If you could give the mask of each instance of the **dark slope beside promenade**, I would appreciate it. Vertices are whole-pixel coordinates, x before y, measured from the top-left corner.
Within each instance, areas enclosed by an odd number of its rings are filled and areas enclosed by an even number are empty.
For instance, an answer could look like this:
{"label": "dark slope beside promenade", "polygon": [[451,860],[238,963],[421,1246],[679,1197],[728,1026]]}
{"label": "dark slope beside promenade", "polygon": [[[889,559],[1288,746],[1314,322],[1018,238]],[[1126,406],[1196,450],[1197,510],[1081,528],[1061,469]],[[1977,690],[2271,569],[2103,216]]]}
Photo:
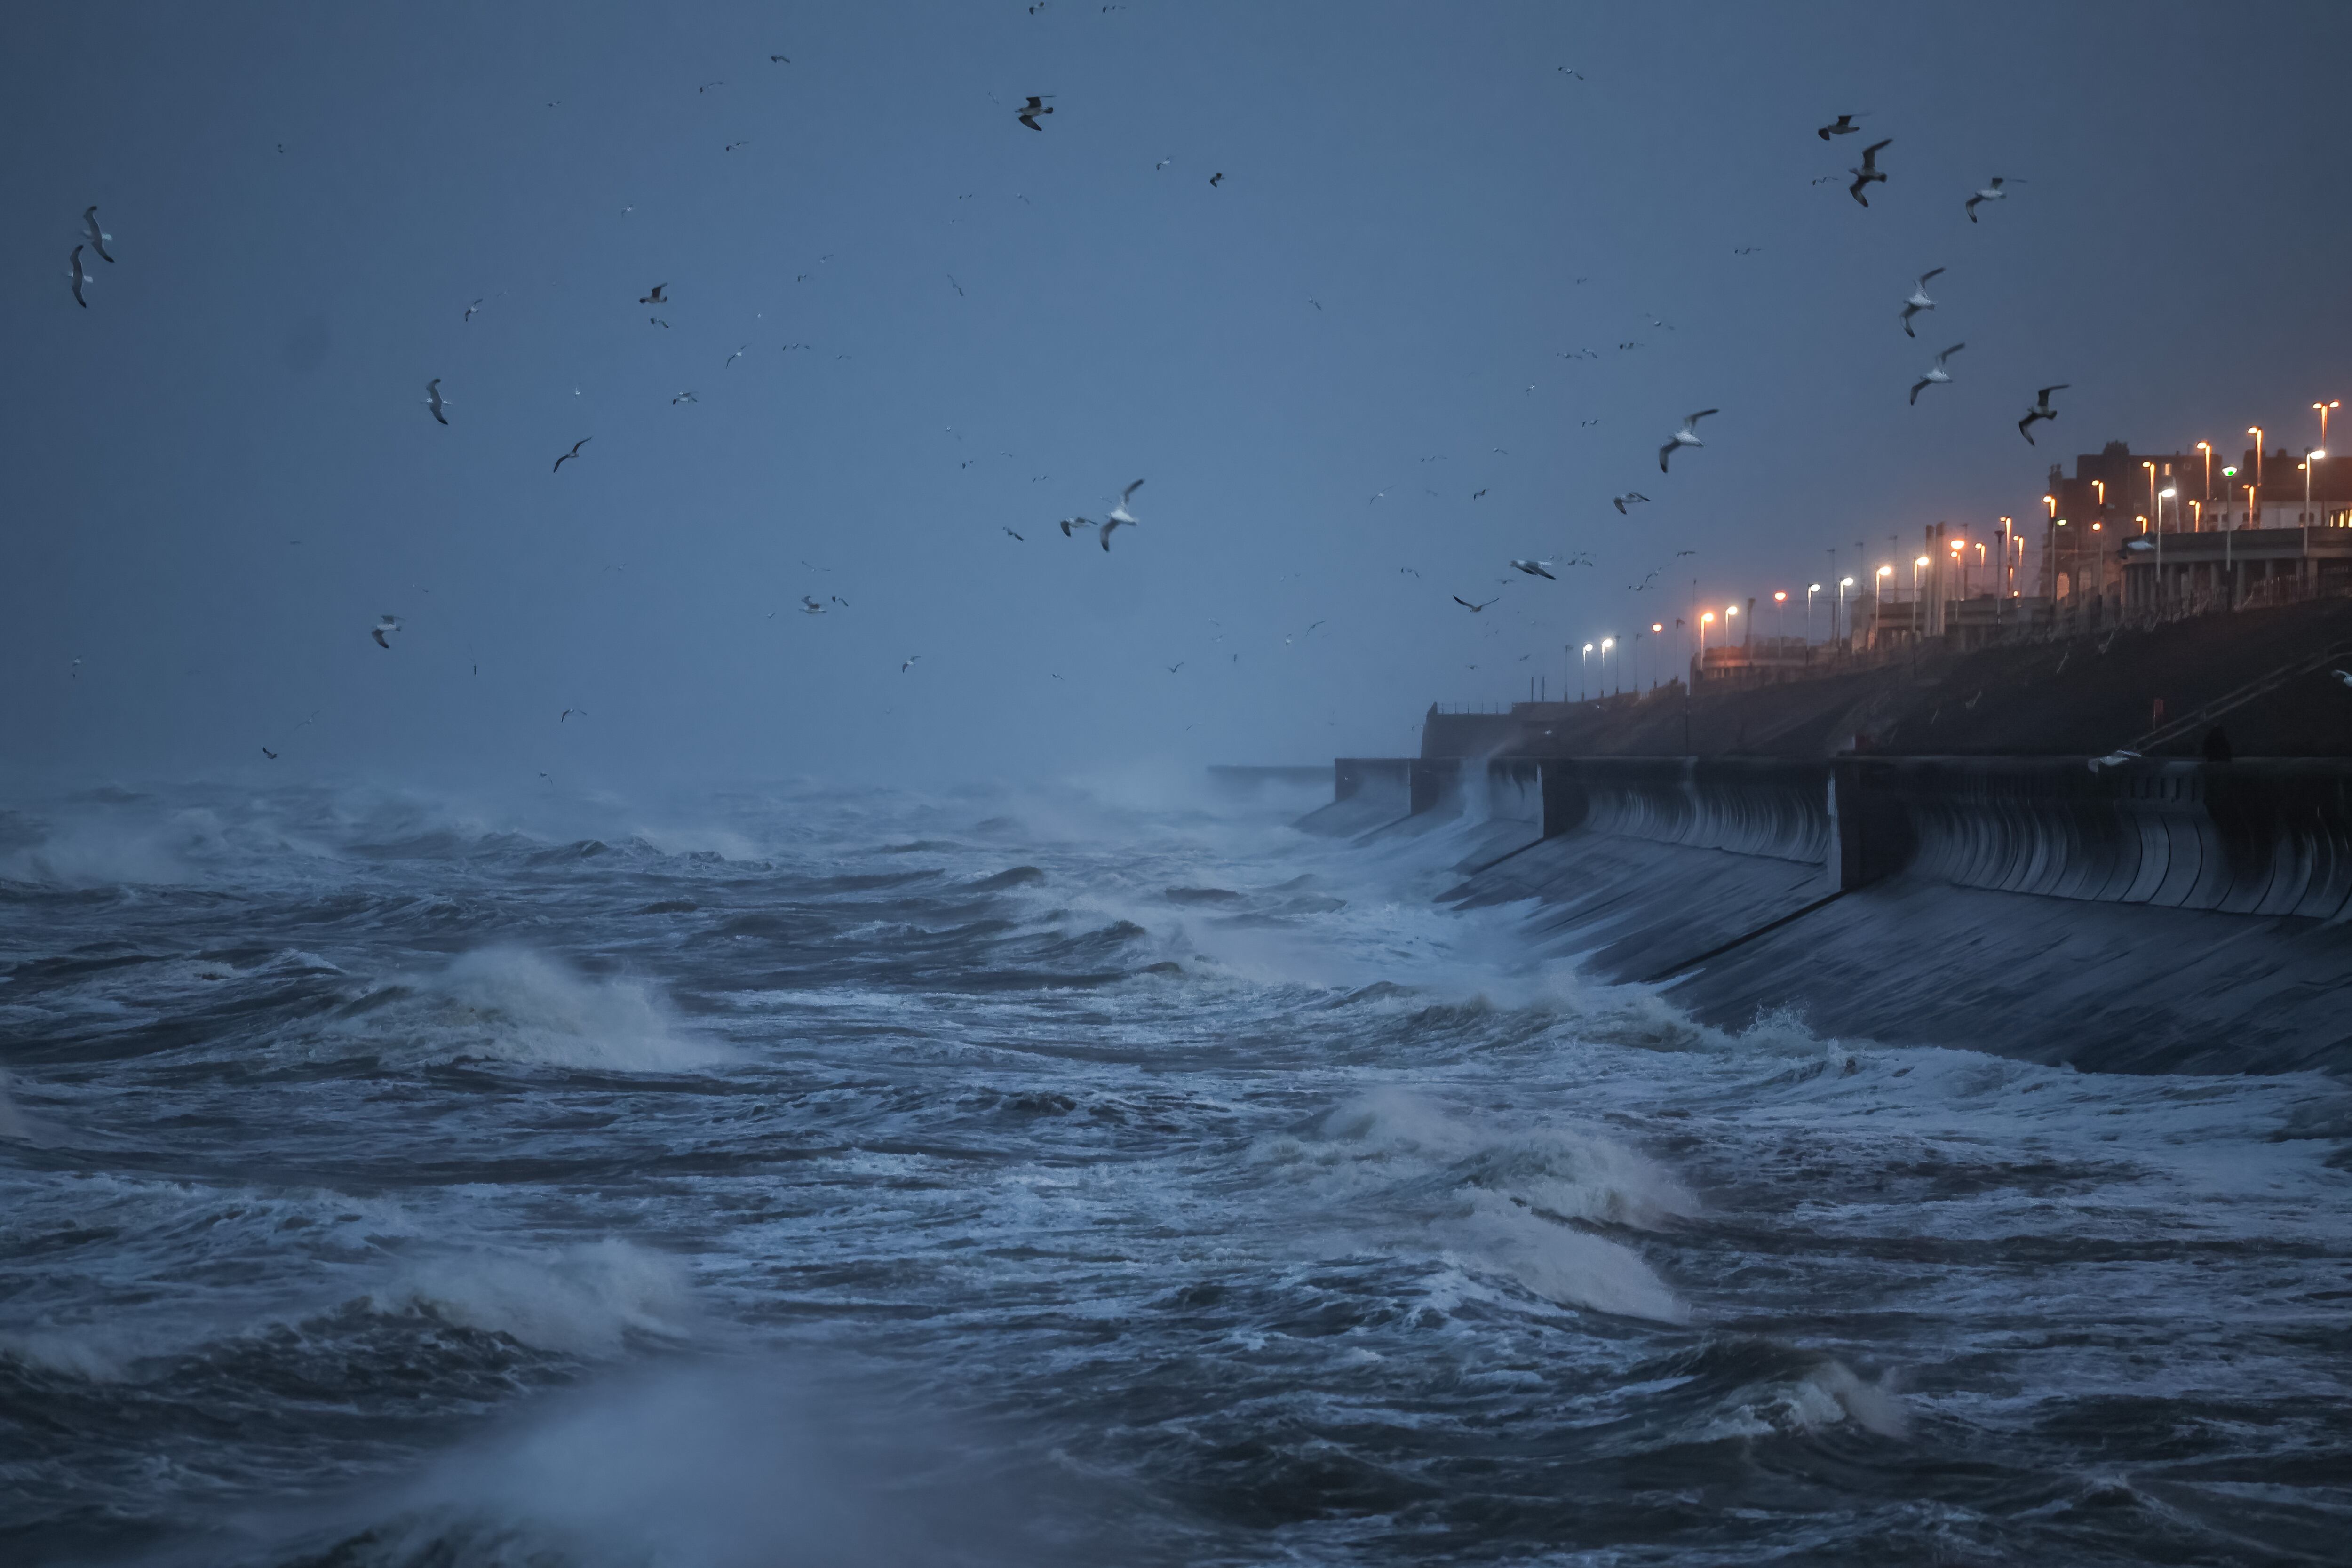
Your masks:
{"label": "dark slope beside promenade", "polygon": [[[2156,727],[2155,706],[2160,700],[2168,723],[2285,669],[2341,650],[2335,661],[2352,668],[2352,600],[2330,599],[2272,609],[2212,616],[2105,636],[2017,645],[1958,655],[1934,654],[1848,674],[1744,689],[1703,689],[1686,700],[1679,689],[1596,703],[1516,705],[1511,715],[1433,713],[1424,728],[1423,755],[1735,755],[1826,758],[1862,738],[1870,750],[1905,755],[2083,755],[2126,746]],[[2219,719],[2240,756],[2352,757],[2352,692],[2322,667],[2297,674]],[[2202,726],[2148,748],[2151,754],[2197,755]]]}

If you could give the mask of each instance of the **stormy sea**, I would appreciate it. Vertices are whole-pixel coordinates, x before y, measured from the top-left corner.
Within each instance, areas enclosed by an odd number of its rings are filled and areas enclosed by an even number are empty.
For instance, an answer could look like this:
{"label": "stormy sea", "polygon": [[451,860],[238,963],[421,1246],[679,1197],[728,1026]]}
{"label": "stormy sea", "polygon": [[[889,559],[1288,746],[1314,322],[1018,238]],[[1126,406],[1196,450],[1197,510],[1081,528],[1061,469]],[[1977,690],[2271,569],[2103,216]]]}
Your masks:
{"label": "stormy sea", "polygon": [[177,785],[18,798],[0,840],[0,1562],[334,1568],[908,1563],[2288,1563],[2352,1559],[2352,1118],[2328,1079],[2092,1076],[1972,1052],[1818,1037],[1797,1016],[1703,1028],[1652,987],[1599,985],[1531,934],[1527,908],[1448,909],[1469,827],[1360,847],[1291,828],[1322,795],[1104,782],[924,795],[796,783],[653,805],[588,795],[490,806],[411,792]]}

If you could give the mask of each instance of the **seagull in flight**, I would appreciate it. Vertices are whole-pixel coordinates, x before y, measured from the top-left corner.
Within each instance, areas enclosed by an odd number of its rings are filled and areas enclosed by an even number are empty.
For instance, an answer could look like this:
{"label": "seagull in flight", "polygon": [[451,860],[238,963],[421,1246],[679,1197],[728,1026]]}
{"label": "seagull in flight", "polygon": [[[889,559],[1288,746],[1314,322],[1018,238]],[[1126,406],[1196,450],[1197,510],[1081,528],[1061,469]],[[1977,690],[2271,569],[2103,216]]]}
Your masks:
{"label": "seagull in flight", "polygon": [[1862,165],[1848,172],[1855,175],[1849,193],[1861,205],[1867,208],[1869,204],[1864,193],[1866,186],[1873,183],[1885,183],[1888,176],[1875,165],[1875,155],[1892,142],[1890,138],[1870,145],[1864,151]]}
{"label": "seagull in flight", "polygon": [[1013,530],[1008,526],[1004,526],[1003,531],[1019,542],[1025,542],[1024,536]]}
{"label": "seagull in flight", "polygon": [[427,395],[425,401],[435,419],[446,427],[448,424],[444,412],[446,403],[439,390],[441,378],[436,377],[426,384]]}
{"label": "seagull in flight", "polygon": [[1916,280],[1913,293],[1906,300],[1901,317],[1901,323],[1906,336],[1916,337],[1911,323],[1914,317],[1922,311],[1934,310],[1937,304],[1926,292],[1927,283],[1947,269],[1939,267],[1920,275]]}
{"label": "seagull in flight", "polygon": [[77,244],[69,259],[69,271],[72,291],[78,304],[86,310],[87,301],[82,293],[83,283],[93,280],[84,270],[80,258],[86,247]]}
{"label": "seagull in flight", "polygon": [[1059,526],[1066,538],[1074,537],[1073,529],[1097,526],[1092,520],[1080,516],[1069,517],[1059,521]]}
{"label": "seagull in flight", "polygon": [[1165,668],[1172,675],[1181,668],[1186,661],[1180,660],[1175,664]]}
{"label": "seagull in flight", "polygon": [[673,397],[672,402],[673,405],[682,403],[698,403],[698,398],[693,391],[687,390]]}
{"label": "seagull in flight", "polygon": [[1669,471],[1668,460],[1672,452],[1681,447],[1701,447],[1705,443],[1696,435],[1694,426],[1699,419],[1719,412],[1717,408],[1696,412],[1687,416],[1679,430],[1658,450],[1662,472]]}
{"label": "seagull in flight", "polygon": [[1213,188],[1219,186],[1223,177],[1223,173],[1220,171],[1213,174],[1209,182]]}
{"label": "seagull in flight", "polygon": [[260,748],[264,755],[270,760],[278,760],[279,754],[271,751],[265,745]]}
{"label": "seagull in flight", "polygon": [[1853,114],[1841,114],[1830,124],[1818,128],[1817,134],[1824,142],[1836,136],[1854,133],[1861,128],[1853,122],[1858,117]]}
{"label": "seagull in flight", "polygon": [[386,612],[371,630],[371,635],[379,647],[388,650],[391,645],[387,639],[387,634],[399,631],[402,627],[402,622],[395,616]]}
{"label": "seagull in flight", "polygon": [[1935,365],[1921,379],[1913,384],[1910,390],[1910,404],[1915,406],[1919,392],[1931,384],[1948,383],[1952,379],[1944,368],[1949,357],[1965,348],[1965,342],[1954,344],[1938,353]]}
{"label": "seagull in flight", "polygon": [[560,723],[566,721],[570,714],[574,711],[580,711],[583,717],[589,716],[584,710],[565,709],[560,713],[559,720]]}
{"label": "seagull in flight", "polygon": [[2331,669],[2331,674],[2348,689],[2352,689],[2352,673],[2340,668]]}
{"label": "seagull in flight", "polygon": [[1039,115],[1048,115],[1055,111],[1052,107],[1045,104],[1039,95],[1029,95],[1025,105],[1016,110],[1016,117],[1019,122],[1034,131],[1042,131],[1042,127],[1037,122],[1035,117]]}
{"label": "seagull in flight", "polygon": [[666,282],[655,285],[646,296],[641,297],[638,302],[642,304],[665,304],[669,303],[663,293],[667,287]]}
{"label": "seagull in flight", "polygon": [[711,88],[727,84],[722,80],[715,80],[702,85],[698,88],[698,94],[706,93]]}
{"label": "seagull in flight", "polygon": [[826,605],[812,596],[803,595],[801,606],[803,613],[811,616],[820,616],[827,613]]}
{"label": "seagull in flight", "polygon": [[1982,202],[2006,199],[2003,177],[1992,177],[1988,186],[1978,189],[1964,205],[1969,221],[1973,223],[1978,221],[1977,208]]}
{"label": "seagull in flight", "polygon": [[97,218],[97,206],[93,205],[86,209],[83,221],[89,246],[106,261],[111,264],[115,259],[107,249],[105,242],[112,237],[101,229]]}
{"label": "seagull in flight", "polygon": [[577,457],[581,447],[587,444],[593,437],[583,437],[569,451],[557,458],[551,472],[559,471],[562,463]]}
{"label": "seagull in flight", "polygon": [[918,661],[920,656],[909,656],[901,665],[901,673],[906,673],[909,671],[913,663]]}
{"label": "seagull in flight", "polygon": [[2021,434],[2032,444],[2036,444],[2030,433],[2030,426],[2042,420],[2054,420],[2057,412],[2050,405],[2050,396],[2054,391],[2066,389],[2071,384],[2058,384],[2039,390],[2036,404],[2017,425]]}
{"label": "seagull in flight", "polygon": [[1625,495],[1612,498],[1612,503],[1622,515],[1627,514],[1628,503],[1647,503],[1651,499],[1638,492],[1628,491]]}
{"label": "seagull in flight", "polygon": [[1145,482],[1139,479],[1125,488],[1119,502],[1108,513],[1097,536],[1106,553],[1110,549],[1110,537],[1117,527],[1123,525],[1139,525],[1139,521],[1127,510],[1127,504],[1134,493]]}
{"label": "seagull in flight", "polygon": [[468,322],[472,315],[478,312],[479,308],[483,301],[483,298],[478,298],[467,305],[461,320]]}
{"label": "seagull in flight", "polygon": [[1548,561],[1513,559],[1507,563],[1522,573],[1549,580],[1557,581],[1552,573],[1547,569],[1552,563]]}
{"label": "seagull in flight", "polygon": [[1453,595],[1454,601],[1474,613],[1479,613],[1498,600],[1495,599],[1475,604]]}
{"label": "seagull in flight", "polygon": [[734,359],[740,357],[748,348],[748,343],[740,346],[738,350],[729,355],[723,363],[721,368],[727,368],[730,366]]}

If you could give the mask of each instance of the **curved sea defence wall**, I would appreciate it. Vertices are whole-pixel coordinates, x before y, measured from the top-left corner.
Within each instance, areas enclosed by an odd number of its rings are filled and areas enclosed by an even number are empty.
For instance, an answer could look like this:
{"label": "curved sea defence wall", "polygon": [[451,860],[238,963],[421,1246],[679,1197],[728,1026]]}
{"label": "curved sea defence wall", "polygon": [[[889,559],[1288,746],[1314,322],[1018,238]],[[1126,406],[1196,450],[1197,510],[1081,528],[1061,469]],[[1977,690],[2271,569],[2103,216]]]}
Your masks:
{"label": "curved sea defence wall", "polygon": [[1857,819],[1845,851],[1856,858],[1848,886],[1862,886],[1886,875],[1909,874],[1956,886],[2046,897],[2330,921],[2342,919],[2352,900],[2352,770],[2330,761],[2266,760],[2219,764],[2180,762],[2133,763],[2097,771],[2072,759],[1843,759],[1833,764],[1842,812]]}
{"label": "curved sea defence wall", "polygon": [[1458,816],[1482,776],[1491,802],[1525,799],[1530,775],[1540,800],[1540,836],[1500,839],[1447,899],[1467,905],[1525,901],[1532,931],[1601,978],[1657,984],[1703,1021],[1737,1029],[1764,1012],[1793,1009],[1818,1029],[1901,1043],[1941,1043],[2116,1070],[2352,1070],[2352,770],[2331,759],[2135,763],[2094,770],[2084,758],[1862,757],[1829,760],[1664,757],[1423,759],[1359,773],[1389,780],[1387,801]]}

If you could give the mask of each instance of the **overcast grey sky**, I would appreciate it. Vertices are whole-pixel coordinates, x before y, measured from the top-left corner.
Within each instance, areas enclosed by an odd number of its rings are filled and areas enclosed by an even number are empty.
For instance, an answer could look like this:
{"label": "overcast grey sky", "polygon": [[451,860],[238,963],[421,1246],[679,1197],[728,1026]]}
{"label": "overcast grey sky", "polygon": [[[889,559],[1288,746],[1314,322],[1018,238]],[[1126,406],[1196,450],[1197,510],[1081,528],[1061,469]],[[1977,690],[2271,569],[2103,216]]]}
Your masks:
{"label": "overcast grey sky", "polygon": [[[1931,521],[2036,512],[2047,465],[2114,438],[2167,448],[2263,424],[2306,446],[2312,399],[2347,395],[2342,66],[2352,16],[2344,5],[1281,5],[989,2],[932,5],[18,6],[0,63],[4,480],[0,721],[11,762],[75,773],[342,774],[674,783],[758,773],[1008,774],[1116,763],[1299,762],[1408,750],[1425,703],[1523,696],[1530,672],[1574,682],[1572,645],[1707,599],[1769,593]],[[1139,478],[1137,528],[1103,551],[1054,528]],[[77,309],[66,265],[90,203],[115,238]],[[1685,412],[1714,405],[1705,447],[1660,475],[1654,452]],[[1914,275],[1939,265],[1938,310],[1910,341],[1895,318]],[[1881,136],[1890,179],[1858,207],[1838,175]],[[2014,429],[2036,385],[2071,382],[2036,449]],[[1952,385],[1905,403],[1936,349],[1963,340]],[[2018,183],[1972,226],[1961,203],[1994,174]],[[1596,561],[1504,585],[1510,556]],[[1813,127],[1863,110],[1866,134],[1824,144]],[[1011,113],[1029,92],[1055,95],[1041,134]],[[366,633],[384,611],[407,622],[387,654]],[[1623,590],[1659,565],[1675,602]],[[445,429],[421,401],[436,375],[450,403]],[[1632,487],[1656,499],[1621,519],[1608,499]]]}

